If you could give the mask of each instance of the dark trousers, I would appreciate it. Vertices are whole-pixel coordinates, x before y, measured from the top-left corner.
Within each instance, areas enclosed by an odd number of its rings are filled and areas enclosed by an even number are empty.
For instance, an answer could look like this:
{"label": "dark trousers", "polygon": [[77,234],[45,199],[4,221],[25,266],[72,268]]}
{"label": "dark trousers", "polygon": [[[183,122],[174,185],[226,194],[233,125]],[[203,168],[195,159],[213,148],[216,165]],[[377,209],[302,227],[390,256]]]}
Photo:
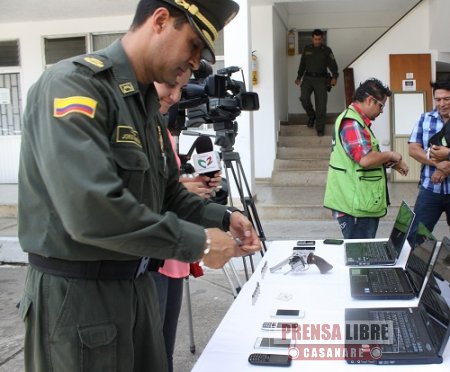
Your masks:
{"label": "dark trousers", "polygon": [[447,222],[450,226],[449,215],[450,217],[450,195],[446,194],[438,194],[424,188],[420,187],[418,195],[415,204],[414,210],[415,214],[415,218],[408,237],[408,240],[411,246],[414,247],[414,239],[417,231],[418,223],[421,222],[425,225],[431,233],[439,220],[443,212],[445,212],[447,216]]}
{"label": "dark trousers", "polygon": [[359,217],[357,218],[349,215],[345,215],[337,218],[342,234],[345,239],[370,239],[375,238],[379,223],[379,217]]}
{"label": "dark trousers", "polygon": [[160,309],[163,326],[163,331],[167,357],[169,372],[173,372],[173,356],[175,344],[178,321],[182,303],[183,289],[183,278],[171,278],[161,274],[158,272],[151,272],[157,287],[160,304]]}
{"label": "dark trousers", "polygon": [[23,295],[20,304],[19,312],[25,323],[25,372],[36,371],[42,372],[55,371],[61,372],[102,371],[129,372],[154,371],[167,371],[167,363],[155,283],[149,275],[141,275],[137,280],[94,280],[72,279],[43,273],[29,266]]}
{"label": "dark trousers", "polygon": [[[302,106],[310,119],[315,117],[316,121],[316,131],[323,131],[325,127],[326,121],[327,93],[327,77],[303,77],[300,89],[301,93],[300,99]],[[314,93],[315,103],[315,111],[310,98],[313,92]]]}

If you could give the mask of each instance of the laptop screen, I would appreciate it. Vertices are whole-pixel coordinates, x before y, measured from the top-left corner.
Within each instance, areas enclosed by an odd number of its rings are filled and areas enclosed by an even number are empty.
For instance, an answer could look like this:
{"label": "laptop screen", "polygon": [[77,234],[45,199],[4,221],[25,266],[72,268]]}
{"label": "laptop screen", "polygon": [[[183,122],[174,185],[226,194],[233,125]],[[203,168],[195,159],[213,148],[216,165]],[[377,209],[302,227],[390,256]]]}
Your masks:
{"label": "laptop screen", "polygon": [[419,293],[426,278],[429,266],[438,242],[433,238],[431,234],[422,223],[419,223],[418,233],[420,231],[428,232],[427,237],[429,238],[425,239],[419,238],[421,242],[411,251],[406,264],[405,268],[409,276],[413,283],[412,283],[416,292]]}
{"label": "laptop screen", "polygon": [[398,212],[391,234],[389,238],[389,243],[394,247],[396,251],[397,257],[400,255],[401,251],[410,229],[414,218],[414,213],[403,200]]}
{"label": "laptop screen", "polygon": [[450,240],[446,237],[444,237],[436,261],[433,271],[433,273],[438,279],[440,289],[438,291],[434,288],[427,285],[420,299],[420,305],[423,305],[428,316],[428,326],[432,327],[434,332],[430,332],[434,336],[435,340],[434,340],[439,356],[443,353],[450,336],[450,295],[449,280],[450,270],[446,268],[447,272],[442,270],[450,258]]}

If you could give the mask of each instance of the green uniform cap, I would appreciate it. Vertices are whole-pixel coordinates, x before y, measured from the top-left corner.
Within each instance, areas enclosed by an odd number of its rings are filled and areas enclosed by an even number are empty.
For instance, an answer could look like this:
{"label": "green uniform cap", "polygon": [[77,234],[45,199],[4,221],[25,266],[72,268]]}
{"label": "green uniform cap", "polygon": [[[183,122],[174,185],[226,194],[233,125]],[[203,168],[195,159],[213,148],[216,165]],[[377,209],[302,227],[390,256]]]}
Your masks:
{"label": "green uniform cap", "polygon": [[218,32],[235,17],[239,10],[239,5],[231,0],[162,0],[185,12],[190,23],[205,43],[206,47],[202,53],[202,57],[210,63],[215,63],[215,54],[214,43],[218,36]]}

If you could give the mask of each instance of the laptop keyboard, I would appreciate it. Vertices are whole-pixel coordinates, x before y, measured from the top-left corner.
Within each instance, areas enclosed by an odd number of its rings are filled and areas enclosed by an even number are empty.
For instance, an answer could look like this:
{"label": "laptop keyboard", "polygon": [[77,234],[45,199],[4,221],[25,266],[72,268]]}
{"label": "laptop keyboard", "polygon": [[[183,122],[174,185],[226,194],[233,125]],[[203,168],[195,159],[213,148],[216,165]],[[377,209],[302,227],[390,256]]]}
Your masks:
{"label": "laptop keyboard", "polygon": [[369,271],[369,281],[370,279],[372,293],[403,293],[404,291],[402,286],[401,281],[396,270],[388,269],[390,270],[379,270]]}
{"label": "laptop keyboard", "polygon": [[386,260],[389,258],[386,251],[387,247],[387,242],[372,242],[368,243],[363,243],[365,251],[364,257],[365,256],[370,259],[379,260]]}
{"label": "laptop keyboard", "polygon": [[369,316],[370,320],[381,321],[392,321],[394,329],[394,339],[392,344],[386,344],[380,345],[383,353],[392,353],[405,352],[409,353],[418,352],[423,352],[423,344],[416,338],[417,328],[413,319],[409,317],[407,311],[388,311],[374,310],[369,312]]}

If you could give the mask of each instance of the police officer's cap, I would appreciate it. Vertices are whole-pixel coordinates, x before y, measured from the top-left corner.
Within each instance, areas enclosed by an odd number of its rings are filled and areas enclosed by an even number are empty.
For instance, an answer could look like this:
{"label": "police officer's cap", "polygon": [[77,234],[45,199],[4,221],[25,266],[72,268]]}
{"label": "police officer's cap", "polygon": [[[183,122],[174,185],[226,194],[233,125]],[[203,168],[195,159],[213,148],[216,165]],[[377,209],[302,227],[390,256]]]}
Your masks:
{"label": "police officer's cap", "polygon": [[211,63],[215,63],[215,58],[214,43],[218,36],[218,32],[235,17],[239,10],[239,5],[231,0],[162,0],[172,5],[185,12],[190,23],[204,41],[206,46],[202,53],[202,57]]}

